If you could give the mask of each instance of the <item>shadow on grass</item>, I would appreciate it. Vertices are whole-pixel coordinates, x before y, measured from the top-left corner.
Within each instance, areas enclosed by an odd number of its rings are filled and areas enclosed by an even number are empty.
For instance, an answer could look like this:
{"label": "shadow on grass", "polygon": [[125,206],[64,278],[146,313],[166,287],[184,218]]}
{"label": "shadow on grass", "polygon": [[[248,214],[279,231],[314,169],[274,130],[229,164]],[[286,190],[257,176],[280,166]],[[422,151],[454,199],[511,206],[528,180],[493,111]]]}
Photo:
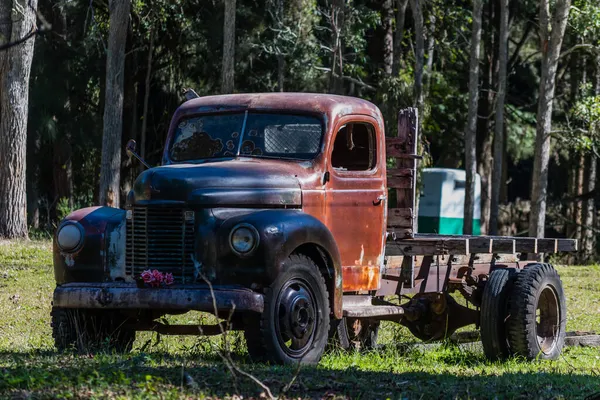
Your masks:
{"label": "shadow on grass", "polygon": [[[0,352],[0,397],[32,397],[36,398],[75,397],[111,397],[115,395],[130,397],[153,397],[168,398],[213,396],[220,398],[239,394],[246,398],[260,396],[262,389],[249,379],[241,377],[234,379],[218,355],[202,353],[180,356],[161,352],[120,355],[102,353],[85,356],[48,351],[30,353]],[[442,355],[437,361],[440,367],[460,365],[464,370],[457,375],[446,372],[436,373],[435,366],[428,371],[414,358],[408,359],[410,365],[398,373],[395,365],[375,365],[371,368],[359,368],[355,366],[331,367],[303,367],[285,398],[349,398],[372,399],[401,398],[584,398],[600,391],[600,375],[548,372],[503,372],[490,368],[489,372],[479,373],[477,368],[469,370],[473,365],[481,367],[488,365],[479,355],[465,354],[465,359]],[[282,388],[290,382],[296,373],[296,368],[258,364],[251,364],[244,356],[236,355],[235,359],[243,369],[264,382],[276,396],[282,393]]]}

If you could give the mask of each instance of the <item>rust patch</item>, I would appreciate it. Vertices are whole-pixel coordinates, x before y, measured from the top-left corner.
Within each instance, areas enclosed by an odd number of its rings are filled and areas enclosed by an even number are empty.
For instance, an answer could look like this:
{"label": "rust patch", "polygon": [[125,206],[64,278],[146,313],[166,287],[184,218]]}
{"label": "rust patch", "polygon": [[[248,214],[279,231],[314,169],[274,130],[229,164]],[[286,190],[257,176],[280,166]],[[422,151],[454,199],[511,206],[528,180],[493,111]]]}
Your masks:
{"label": "rust patch", "polygon": [[375,290],[379,289],[380,283],[380,266],[376,265],[370,265],[364,266],[359,265],[355,266],[345,266],[342,268],[343,282],[343,292],[354,291]]}

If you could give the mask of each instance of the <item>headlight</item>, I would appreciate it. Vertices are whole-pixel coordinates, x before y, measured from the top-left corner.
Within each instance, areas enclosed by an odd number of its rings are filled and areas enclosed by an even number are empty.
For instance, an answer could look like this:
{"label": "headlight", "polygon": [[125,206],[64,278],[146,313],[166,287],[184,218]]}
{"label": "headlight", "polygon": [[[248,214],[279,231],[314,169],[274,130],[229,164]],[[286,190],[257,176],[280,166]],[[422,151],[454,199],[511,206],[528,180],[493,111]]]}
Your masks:
{"label": "headlight", "polygon": [[57,244],[61,250],[67,252],[76,250],[83,242],[83,230],[81,226],[77,223],[69,223],[62,226],[59,230],[57,234]]}
{"label": "headlight", "polygon": [[253,251],[257,247],[259,239],[258,233],[256,229],[251,225],[247,224],[240,224],[232,229],[230,236],[230,243],[233,251],[241,255],[247,255]]}

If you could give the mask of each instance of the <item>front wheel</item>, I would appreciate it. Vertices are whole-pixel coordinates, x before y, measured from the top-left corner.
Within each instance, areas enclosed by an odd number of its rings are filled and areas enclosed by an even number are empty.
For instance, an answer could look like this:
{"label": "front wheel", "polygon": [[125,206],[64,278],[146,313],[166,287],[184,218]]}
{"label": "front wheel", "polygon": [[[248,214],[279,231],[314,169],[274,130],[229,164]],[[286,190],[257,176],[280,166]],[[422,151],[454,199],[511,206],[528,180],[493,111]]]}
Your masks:
{"label": "front wheel", "polygon": [[515,354],[520,355],[530,360],[537,359],[557,359],[562,351],[565,339],[566,311],[566,303],[561,280],[556,270],[549,264],[537,264],[529,264],[517,277],[514,288],[511,293],[509,305],[510,317],[508,321],[508,338],[511,349]]}
{"label": "front wheel", "polygon": [[315,263],[309,258],[303,255],[291,255],[286,262],[283,271],[266,291],[264,309],[261,315],[250,319],[246,322],[245,335],[250,356],[253,360],[270,362],[278,364],[318,364],[327,344],[330,319],[330,308],[326,284]]}
{"label": "front wheel", "polygon": [[135,331],[126,326],[127,319],[115,311],[61,308],[53,307],[51,314],[52,320],[51,324],[55,346],[59,351],[74,350],[80,353],[87,353],[91,351],[102,350],[115,351],[121,353],[129,352],[132,348],[135,337]]}

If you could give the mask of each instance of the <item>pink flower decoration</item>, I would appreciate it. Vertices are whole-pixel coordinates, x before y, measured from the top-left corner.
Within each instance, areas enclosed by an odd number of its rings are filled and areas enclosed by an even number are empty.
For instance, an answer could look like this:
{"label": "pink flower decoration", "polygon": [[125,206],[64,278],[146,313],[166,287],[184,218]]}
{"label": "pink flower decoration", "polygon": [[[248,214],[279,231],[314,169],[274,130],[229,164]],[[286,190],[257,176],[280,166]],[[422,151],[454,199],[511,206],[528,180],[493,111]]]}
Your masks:
{"label": "pink flower decoration", "polygon": [[164,278],[163,274],[157,270],[156,269],[152,271],[152,274],[154,278],[154,281],[150,284],[154,287],[159,287],[162,282]]}
{"label": "pink flower decoration", "polygon": [[153,270],[146,270],[141,273],[140,276],[144,283],[149,285],[152,287],[159,287],[163,283],[166,285],[171,285],[175,282],[172,273],[166,273],[164,274],[159,271],[155,269]]}
{"label": "pink flower decoration", "polygon": [[152,283],[155,279],[151,271],[150,270],[146,270],[141,273],[141,277],[144,282],[144,283],[148,284],[152,284]]}

